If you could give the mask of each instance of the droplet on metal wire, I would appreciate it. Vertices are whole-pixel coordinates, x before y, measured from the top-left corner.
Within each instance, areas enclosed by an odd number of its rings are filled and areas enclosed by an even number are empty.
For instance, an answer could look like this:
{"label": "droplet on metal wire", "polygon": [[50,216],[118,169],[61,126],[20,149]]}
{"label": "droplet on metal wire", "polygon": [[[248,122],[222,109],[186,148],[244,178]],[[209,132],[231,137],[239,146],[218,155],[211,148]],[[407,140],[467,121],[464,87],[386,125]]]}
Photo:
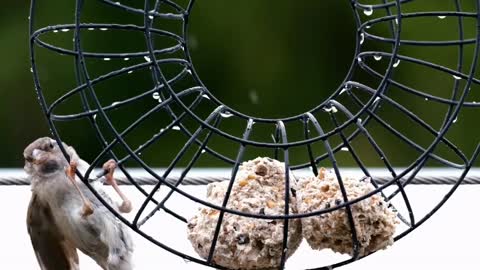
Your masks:
{"label": "droplet on metal wire", "polygon": [[151,60],[149,56],[144,56],[145,61],[147,62],[151,62]]}
{"label": "droplet on metal wire", "polygon": [[220,113],[221,117],[225,118],[229,118],[233,116],[233,114],[227,111]]}
{"label": "droplet on metal wire", "polygon": [[377,61],[380,61],[382,58],[382,56],[380,55],[374,55],[374,59]]}
{"label": "droplet on metal wire", "polygon": [[172,130],[176,130],[179,131],[181,129],[180,126],[176,125],[172,127]]}
{"label": "droplet on metal wire", "polygon": [[446,18],[446,16],[438,16],[438,18],[442,20]]}
{"label": "droplet on metal wire", "polygon": [[401,61],[399,60],[401,59],[397,59],[395,63],[394,61],[393,67],[395,68],[398,67]]}
{"label": "droplet on metal wire", "polygon": [[155,92],[152,94],[152,98],[157,100],[160,99],[160,95],[159,92]]}
{"label": "droplet on metal wire", "polygon": [[463,79],[459,76],[453,75],[453,78],[456,80],[460,80]]}
{"label": "droplet on metal wire", "polygon": [[373,14],[373,10],[372,6],[368,6],[370,7],[366,7],[363,11],[363,13],[367,16],[371,16]]}

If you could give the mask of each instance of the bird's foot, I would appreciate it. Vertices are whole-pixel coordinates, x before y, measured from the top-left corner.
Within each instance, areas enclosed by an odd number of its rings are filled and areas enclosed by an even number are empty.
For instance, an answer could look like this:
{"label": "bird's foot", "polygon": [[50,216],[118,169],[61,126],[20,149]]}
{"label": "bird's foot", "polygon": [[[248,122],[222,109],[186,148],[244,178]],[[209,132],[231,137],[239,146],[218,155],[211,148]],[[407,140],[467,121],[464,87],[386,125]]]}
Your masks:
{"label": "bird's foot", "polygon": [[103,165],[103,169],[107,172],[105,176],[106,182],[107,183],[112,186],[117,193],[121,198],[123,202],[122,203],[119,208],[119,211],[123,213],[127,213],[131,212],[132,208],[132,206],[131,202],[122,192],[118,186],[117,182],[113,176],[115,168],[117,167],[117,163],[112,159],[110,159]]}
{"label": "bird's foot", "polygon": [[69,165],[65,170],[66,175],[71,179],[75,179],[75,174],[77,169],[78,163],[72,159],[69,164]]}
{"label": "bird's foot", "polygon": [[83,205],[81,212],[81,216],[84,218],[91,215],[94,211],[93,207],[91,203],[84,195],[80,189],[77,182],[75,178],[75,174],[77,169],[78,164],[77,161],[72,159],[69,164],[65,171],[67,176],[72,183],[82,199]]}

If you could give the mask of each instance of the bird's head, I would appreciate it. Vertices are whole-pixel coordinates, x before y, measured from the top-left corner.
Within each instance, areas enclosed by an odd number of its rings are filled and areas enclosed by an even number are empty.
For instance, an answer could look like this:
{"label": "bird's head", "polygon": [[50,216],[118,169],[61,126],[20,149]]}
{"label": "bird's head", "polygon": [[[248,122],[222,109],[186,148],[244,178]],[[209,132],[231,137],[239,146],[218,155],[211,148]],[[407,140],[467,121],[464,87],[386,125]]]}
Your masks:
{"label": "bird's head", "polygon": [[[25,161],[24,170],[30,175],[47,176],[64,170],[68,164],[67,160],[66,160],[61,151],[61,150],[56,141],[48,137],[44,137],[36,140],[26,147],[23,153]],[[74,149],[63,143],[64,148],[67,149],[68,154],[74,153]]]}

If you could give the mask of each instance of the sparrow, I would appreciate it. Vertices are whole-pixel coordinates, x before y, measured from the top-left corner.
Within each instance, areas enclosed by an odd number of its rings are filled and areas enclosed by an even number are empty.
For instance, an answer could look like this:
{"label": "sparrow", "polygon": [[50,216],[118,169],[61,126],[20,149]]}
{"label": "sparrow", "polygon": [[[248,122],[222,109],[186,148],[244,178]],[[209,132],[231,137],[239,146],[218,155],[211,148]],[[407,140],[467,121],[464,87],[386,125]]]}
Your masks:
{"label": "sparrow", "polygon": [[[31,189],[32,193],[27,213],[27,228],[38,263],[42,270],[79,270],[79,263],[77,249],[89,256],[104,270],[128,270],[133,269],[132,263],[133,243],[127,227],[116,218],[95,196],[81,180],[75,177],[76,171],[83,172],[89,167],[88,163],[79,158],[74,148],[62,143],[71,159],[67,161],[56,141],[47,137],[36,140],[26,147],[23,154],[25,161],[24,168],[31,181]],[[113,176],[116,165],[115,161],[109,159],[102,168],[107,172],[105,176],[106,182],[111,185],[124,201],[117,207],[99,184],[93,183],[92,186],[103,199],[119,211],[126,213],[131,211],[132,207],[130,201],[120,190]]]}

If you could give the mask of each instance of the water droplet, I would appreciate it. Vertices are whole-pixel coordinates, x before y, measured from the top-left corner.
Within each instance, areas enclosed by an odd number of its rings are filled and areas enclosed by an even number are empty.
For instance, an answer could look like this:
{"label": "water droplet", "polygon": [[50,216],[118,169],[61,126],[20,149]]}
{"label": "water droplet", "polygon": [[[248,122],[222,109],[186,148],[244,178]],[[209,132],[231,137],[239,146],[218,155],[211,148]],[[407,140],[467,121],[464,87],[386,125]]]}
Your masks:
{"label": "water droplet", "polygon": [[151,61],[150,57],[146,56],[144,56],[145,61],[147,62],[151,62]]}
{"label": "water droplet", "polygon": [[96,120],[97,116],[97,114],[94,114],[93,117],[94,120]]}
{"label": "water droplet", "polygon": [[131,70],[126,73],[129,74],[133,73],[133,70]]}
{"label": "water droplet", "polygon": [[395,63],[394,61],[393,67],[395,68],[398,67],[401,61],[399,60],[401,59],[397,59]]}
{"label": "water droplet", "polygon": [[152,95],[153,99],[160,99],[160,95],[159,92],[154,92]]}
{"label": "water droplet", "polygon": [[349,150],[349,148],[347,147],[343,147],[339,150],[348,152]]}
{"label": "water droplet", "polygon": [[441,15],[443,16],[438,16],[438,18],[442,20],[446,18],[446,16]]}
{"label": "water droplet", "polygon": [[380,101],[381,98],[380,97],[376,97],[374,101],[375,104],[377,102]]}
{"label": "water droplet", "polygon": [[363,44],[365,40],[365,38],[364,33],[361,33],[360,36],[360,44]]}
{"label": "water droplet", "polygon": [[107,31],[109,29],[107,28],[99,28],[100,31]]}
{"label": "water droplet", "polygon": [[105,61],[110,61],[112,59],[110,58],[106,57],[102,59]]}
{"label": "water droplet", "polygon": [[362,58],[359,56],[357,59],[357,60],[359,63],[362,62]]}
{"label": "water droplet", "polygon": [[271,137],[274,143],[276,143],[276,139],[274,135],[272,134],[271,133]]}
{"label": "water droplet", "polygon": [[324,111],[327,112],[337,113],[338,111],[336,107],[332,105],[332,106],[328,108],[324,108]]}
{"label": "water droplet", "polygon": [[357,123],[362,123],[363,120],[360,118],[359,117],[357,121],[359,122]]}
{"label": "water droplet", "polygon": [[150,15],[147,17],[151,20],[155,19],[154,18],[154,16]]}
{"label": "water droplet", "polygon": [[95,28],[88,28],[89,31],[91,31],[95,30]]}
{"label": "water droplet", "polygon": [[186,72],[191,75],[192,75],[192,70],[191,69],[187,69]]}
{"label": "water droplet", "polygon": [[233,116],[234,115],[227,111],[220,113],[221,117],[225,118],[229,118]]}
{"label": "water droplet", "polygon": [[461,80],[462,78],[459,76],[453,75],[453,78],[457,80]]}
{"label": "water droplet", "polygon": [[254,90],[250,90],[249,93],[249,98],[252,104],[258,104],[259,100],[259,98],[257,92]]}
{"label": "water droplet", "polygon": [[205,153],[206,151],[207,150],[203,149],[201,150],[201,154]]}
{"label": "water droplet", "polygon": [[114,102],[110,105],[112,106],[116,106],[120,104],[120,102]]}
{"label": "water droplet", "polygon": [[30,72],[33,73],[33,68],[30,68]]}
{"label": "water droplet", "polygon": [[366,25],[365,27],[366,29],[370,29],[371,27],[371,25]]}
{"label": "water droplet", "polygon": [[475,104],[478,102],[474,101],[471,103]]}
{"label": "water droplet", "polygon": [[127,57],[122,60],[127,61],[131,59]]}
{"label": "water droplet", "polygon": [[69,29],[67,29],[65,28],[60,30],[63,32],[67,32],[71,30]]}
{"label": "water droplet", "polygon": [[58,33],[60,31],[56,30],[53,30],[53,33]]}
{"label": "water droplet", "polygon": [[425,100],[426,101],[428,101],[430,99],[426,97]]}
{"label": "water droplet", "polygon": [[399,21],[398,23],[398,18],[395,18],[395,22],[398,26]]}
{"label": "water droplet", "polygon": [[456,123],[458,120],[458,115],[453,121],[453,123]]}
{"label": "water droplet", "polygon": [[172,130],[176,130],[179,131],[180,130],[180,126],[176,125],[172,127]]}
{"label": "water droplet", "polygon": [[380,55],[374,55],[374,59],[377,61],[380,61],[382,58],[382,56]]}
{"label": "water droplet", "polygon": [[340,91],[339,95],[341,95],[349,90],[349,88],[345,87]]}
{"label": "water droplet", "polygon": [[373,13],[373,9],[370,5],[369,7],[366,7],[363,11],[363,13],[367,16],[371,16]]}
{"label": "water droplet", "polygon": [[119,2],[115,2],[116,5],[121,5],[121,3]]}
{"label": "water droplet", "polygon": [[210,101],[210,97],[206,94],[203,94],[202,97],[206,99],[209,99]]}

